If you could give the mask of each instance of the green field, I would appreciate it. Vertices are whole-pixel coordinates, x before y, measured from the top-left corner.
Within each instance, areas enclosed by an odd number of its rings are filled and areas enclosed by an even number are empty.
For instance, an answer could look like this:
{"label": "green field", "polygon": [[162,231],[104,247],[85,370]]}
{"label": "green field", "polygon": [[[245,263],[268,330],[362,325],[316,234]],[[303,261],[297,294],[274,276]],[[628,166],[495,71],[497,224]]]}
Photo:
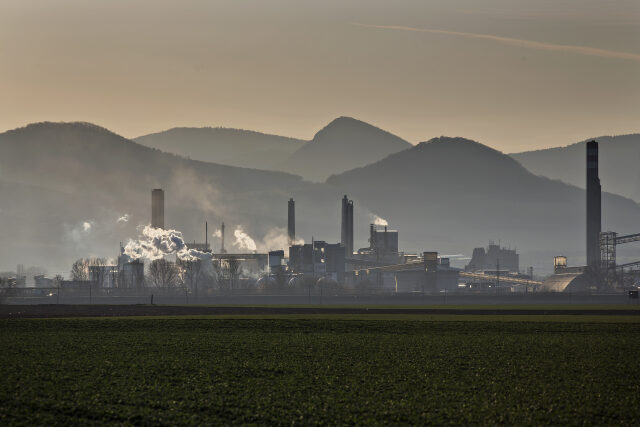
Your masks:
{"label": "green field", "polygon": [[6,424],[227,424],[231,423],[276,424],[415,424],[419,423],[456,424],[637,424],[640,419],[640,322],[624,316],[575,316],[545,320],[543,316],[495,321],[494,316],[479,319],[475,316],[406,318],[398,316],[370,319],[365,315],[346,318],[326,316],[309,319],[287,316],[267,318],[140,318],[0,320],[0,423]]}

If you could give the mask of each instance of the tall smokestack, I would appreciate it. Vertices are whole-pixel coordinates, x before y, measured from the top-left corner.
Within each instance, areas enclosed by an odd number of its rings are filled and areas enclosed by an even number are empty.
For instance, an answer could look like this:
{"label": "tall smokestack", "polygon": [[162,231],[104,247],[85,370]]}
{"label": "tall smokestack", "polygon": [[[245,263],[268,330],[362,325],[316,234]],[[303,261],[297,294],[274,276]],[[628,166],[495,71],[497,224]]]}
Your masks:
{"label": "tall smokestack", "polygon": [[293,245],[295,241],[295,202],[293,198],[290,198],[288,202],[288,236],[289,246]]}
{"label": "tall smokestack", "polygon": [[587,205],[587,233],[586,237],[587,245],[587,265],[597,271],[600,269],[600,243],[601,221],[601,186],[598,174],[599,161],[598,148],[598,143],[595,141],[588,141],[586,147],[587,147],[586,158],[587,167],[586,171]]}
{"label": "tall smokestack", "polygon": [[344,195],[342,202],[342,214],[341,237],[341,242],[345,249],[345,253],[347,257],[351,257],[353,253],[353,201],[348,199],[347,195]]}
{"label": "tall smokestack", "polygon": [[226,251],[224,247],[225,237],[225,227],[224,222],[222,222],[221,227],[221,246],[220,253],[226,253]]}
{"label": "tall smokestack", "polygon": [[159,228],[164,229],[164,191],[161,189],[152,189],[152,201],[151,226],[154,228]]}

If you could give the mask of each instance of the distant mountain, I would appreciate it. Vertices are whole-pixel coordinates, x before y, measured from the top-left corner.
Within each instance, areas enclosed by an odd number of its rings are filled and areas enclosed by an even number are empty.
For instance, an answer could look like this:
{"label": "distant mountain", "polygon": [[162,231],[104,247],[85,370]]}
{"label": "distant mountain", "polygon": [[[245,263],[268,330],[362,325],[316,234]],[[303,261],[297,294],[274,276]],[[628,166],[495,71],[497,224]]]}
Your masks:
{"label": "distant mountain", "polygon": [[227,165],[267,170],[272,170],[275,164],[280,162],[301,147],[307,141],[280,136],[266,134],[252,131],[227,128],[213,128],[209,127],[195,128],[180,127],[139,137],[133,140],[142,145],[197,160]]}
{"label": "distant mountain", "polygon": [[331,175],[369,164],[379,160],[393,153],[410,148],[411,144],[404,140],[383,130],[361,121],[347,117],[341,117],[334,120],[316,134],[312,140],[306,143],[294,153],[281,163],[277,165],[277,169],[300,175],[307,179],[318,182],[322,182]]}
{"label": "distant mountain", "polygon": [[[0,270],[16,268],[14,264],[39,265],[67,276],[70,264],[76,258],[89,255],[116,257],[119,242],[136,237],[138,226],[150,223],[150,190],[161,186],[165,191],[167,227],[181,230],[188,241],[204,240],[204,221],[208,221],[211,235],[222,219],[228,227],[227,248],[233,240],[233,229],[240,225],[258,242],[260,249],[282,247],[287,211],[288,197],[296,199],[297,235],[310,242],[312,237],[332,242],[340,240],[340,199],[345,193],[355,200],[355,238],[357,248],[366,245],[370,214],[381,215],[400,231],[400,247],[407,251],[435,250],[450,254],[470,254],[473,247],[487,244],[490,239],[519,248],[523,267],[533,264],[538,273],[551,270],[552,255],[565,254],[574,265],[584,261],[585,193],[571,185],[532,174],[512,158],[472,141],[456,138],[439,138],[401,151],[369,165],[331,177],[327,183],[317,184],[287,173],[256,170],[192,160],[148,148],[95,125],[83,123],[39,123],[0,134]],[[606,193],[603,198],[604,228],[624,233],[639,232],[640,207],[631,200]],[[625,247],[624,256],[640,259],[640,255]],[[209,240],[217,248],[220,242],[210,235]]]}
{"label": "distant mountain", "polygon": [[[607,136],[592,138],[599,142],[600,162],[600,179],[604,190],[628,197],[640,202],[640,141],[640,134],[630,134],[617,136]],[[561,147],[510,154],[513,158],[519,161],[522,165],[533,173],[560,180],[584,188],[586,179],[585,172],[585,141]]]}
{"label": "distant mountain", "polygon": [[[187,240],[204,241],[204,222],[208,220],[211,233],[223,219],[228,227],[227,246],[230,250],[234,228],[240,224],[259,244],[270,231],[272,240],[278,237],[274,229],[286,228],[287,200],[293,196],[297,201],[298,235],[309,240],[313,232],[320,233],[328,240],[336,240],[340,232],[340,195],[338,191],[323,185],[313,184],[296,176],[280,172],[263,171],[195,161],[142,146],[100,127],[85,123],[38,123],[0,134],[0,239],[0,269],[15,268],[16,263],[45,266],[51,272],[67,273],[71,262],[78,257],[92,255],[116,257],[119,243],[137,236],[136,227],[150,223],[150,193],[153,188],[165,188],[166,226],[183,231]],[[220,243],[209,235],[214,246]]]}
{"label": "distant mountain", "polygon": [[[577,265],[584,262],[585,228],[585,191],[570,185],[532,174],[512,158],[479,143],[467,139],[442,137],[436,138],[390,156],[373,164],[330,177],[326,183],[356,198],[361,203],[389,221],[391,226],[399,228],[402,246],[414,250],[437,250],[443,253],[459,253],[470,254],[473,246],[484,246],[491,240],[517,248],[522,255],[522,268],[533,264],[537,271],[551,272],[552,255],[568,255],[570,263]],[[605,192],[603,196],[603,228],[623,232],[640,232],[640,206],[631,200]],[[640,253],[633,254],[640,258]]]}

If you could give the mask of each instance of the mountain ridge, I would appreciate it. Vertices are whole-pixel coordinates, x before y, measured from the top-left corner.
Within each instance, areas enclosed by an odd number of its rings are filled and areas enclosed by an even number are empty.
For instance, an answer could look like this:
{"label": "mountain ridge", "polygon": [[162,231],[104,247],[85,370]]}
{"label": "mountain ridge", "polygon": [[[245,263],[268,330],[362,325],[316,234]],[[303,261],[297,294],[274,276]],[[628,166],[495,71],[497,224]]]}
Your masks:
{"label": "mountain ridge", "polygon": [[190,158],[208,162],[256,169],[273,170],[273,166],[281,158],[289,155],[303,145],[306,141],[294,138],[248,130],[223,127],[175,127],[170,129],[137,137],[132,140],[146,146]]}
{"label": "mountain ridge", "polygon": [[[470,253],[471,247],[466,245],[483,246],[490,240],[505,242],[522,249],[522,260],[549,272],[554,250],[569,256],[574,265],[584,261],[585,191],[569,184],[533,174],[511,157],[483,144],[462,138],[439,137],[421,143],[410,149],[393,154],[377,162],[328,178],[327,183],[355,198],[401,230],[410,230],[412,238],[432,245],[432,249],[455,253]],[[631,199],[609,193],[603,193],[603,229],[613,229],[620,232],[633,232],[640,221],[640,206]]]}
{"label": "mountain ridge", "polygon": [[584,161],[585,161],[584,147],[587,141],[594,140],[599,141],[599,172],[603,190],[615,192],[640,202],[640,172],[637,167],[640,162],[640,133],[611,136],[602,136],[581,141],[564,146],[509,154],[533,173],[564,181],[585,189]]}
{"label": "mountain ridge", "polygon": [[390,154],[412,147],[410,143],[401,138],[373,125],[344,115],[333,120],[315,134],[312,140],[306,143],[283,162],[278,165],[279,169],[303,176],[316,182],[322,182],[331,175],[371,163],[385,157]]}

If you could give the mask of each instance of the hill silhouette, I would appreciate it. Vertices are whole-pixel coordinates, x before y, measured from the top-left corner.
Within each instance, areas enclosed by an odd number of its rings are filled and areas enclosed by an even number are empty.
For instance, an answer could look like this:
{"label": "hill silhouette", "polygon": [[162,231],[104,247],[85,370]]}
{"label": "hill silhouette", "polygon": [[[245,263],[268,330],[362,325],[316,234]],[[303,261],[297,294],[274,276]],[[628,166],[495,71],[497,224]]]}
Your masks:
{"label": "hill silhouette", "polygon": [[305,144],[276,167],[279,169],[302,176],[313,181],[322,182],[332,174],[339,173],[377,161],[391,154],[411,147],[412,145],[406,141],[381,129],[361,121],[348,117],[341,117],[334,120],[316,134],[313,139]]}
{"label": "hill silhouette", "polygon": [[[272,230],[286,227],[287,199],[296,199],[297,235],[309,241],[312,237],[333,242],[340,240],[340,199],[345,193],[355,200],[355,246],[367,245],[369,214],[379,214],[400,230],[400,248],[409,251],[437,250],[441,253],[470,253],[473,247],[487,244],[490,239],[519,248],[523,267],[533,263],[537,272],[550,271],[552,255],[565,254],[574,266],[584,259],[585,191],[573,186],[532,174],[512,158],[476,142],[459,138],[438,138],[398,152],[372,164],[330,177],[326,183],[312,183],[289,173],[250,169],[192,160],[141,145],[95,125],[84,123],[38,123],[0,134],[0,228],[0,267],[12,267],[17,263],[41,265],[65,275],[73,259],[90,255],[115,257],[120,242],[136,236],[138,226],[149,223],[151,188],[165,188],[166,226],[181,230],[188,241],[204,240],[204,222],[208,220],[211,233],[223,219],[230,233],[238,224],[259,242]],[[603,194],[604,228],[626,233],[639,231],[640,208],[635,202],[616,195]],[[218,242],[210,235],[214,247]]]}
{"label": "hill silhouette", "polygon": [[[86,255],[117,256],[118,243],[137,236],[137,226],[149,223],[150,216],[150,190],[159,187],[165,189],[167,227],[180,229],[188,240],[204,241],[204,221],[208,220],[212,232],[223,219],[230,234],[236,225],[240,225],[259,242],[273,227],[286,227],[287,200],[293,196],[298,202],[298,235],[309,239],[313,230],[324,230],[327,239],[337,239],[340,231],[340,194],[331,188],[304,181],[300,177],[281,172],[263,171],[195,161],[140,145],[100,127],[85,123],[38,123],[0,134],[0,197],[3,201],[0,213],[0,227],[5,231],[1,236],[0,259],[5,267],[11,267],[18,263],[43,265],[50,269],[67,268],[74,259]],[[117,221],[126,215],[127,221]]]}
{"label": "hill silhouette", "polygon": [[[584,262],[585,228],[585,191],[562,182],[534,175],[512,158],[486,146],[468,139],[440,137],[395,154],[373,164],[330,177],[327,183],[353,196],[399,229],[401,240],[409,239],[423,242],[421,247],[448,253],[470,253],[472,246],[484,246],[491,240],[515,247],[522,253],[523,267],[530,264],[550,272],[552,255],[567,254],[574,265]],[[639,232],[640,208],[634,201],[606,192],[603,196],[603,230],[610,229],[622,232]]]}
{"label": "hill silhouette", "polygon": [[[606,136],[591,138],[599,142],[600,162],[600,178],[604,190],[613,192],[633,199],[640,203],[640,171],[637,166],[640,162],[640,134],[628,134],[630,135]],[[586,140],[566,146],[512,154],[510,155],[533,173],[559,180],[584,188],[585,184],[585,176],[584,165]]]}
{"label": "hill silhouette", "polygon": [[218,128],[207,127],[199,128],[177,127],[165,131],[142,136],[134,139],[138,144],[202,161],[235,166],[269,170],[273,170],[275,164],[289,156],[303,145],[307,141],[280,136],[245,130],[216,127]]}

